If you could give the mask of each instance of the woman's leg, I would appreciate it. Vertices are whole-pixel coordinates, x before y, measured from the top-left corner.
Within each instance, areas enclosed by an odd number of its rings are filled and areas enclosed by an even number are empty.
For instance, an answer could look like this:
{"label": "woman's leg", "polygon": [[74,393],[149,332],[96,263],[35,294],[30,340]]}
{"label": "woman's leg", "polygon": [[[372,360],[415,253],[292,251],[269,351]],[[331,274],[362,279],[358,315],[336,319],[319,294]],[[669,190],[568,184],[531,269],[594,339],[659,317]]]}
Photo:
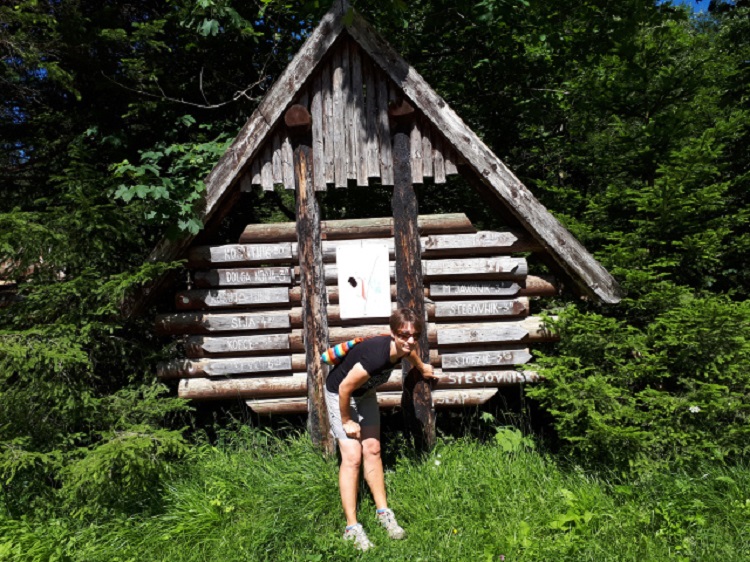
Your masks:
{"label": "woman's leg", "polygon": [[339,474],[339,482],[341,499],[348,527],[357,523],[356,508],[359,472],[362,459],[362,445],[359,440],[353,439],[338,439],[342,459]]}
{"label": "woman's leg", "polygon": [[376,426],[365,426],[361,428],[362,434],[362,447],[364,470],[364,477],[370,489],[377,509],[387,508],[386,492],[384,480],[384,474],[381,456],[380,429],[380,425]]}

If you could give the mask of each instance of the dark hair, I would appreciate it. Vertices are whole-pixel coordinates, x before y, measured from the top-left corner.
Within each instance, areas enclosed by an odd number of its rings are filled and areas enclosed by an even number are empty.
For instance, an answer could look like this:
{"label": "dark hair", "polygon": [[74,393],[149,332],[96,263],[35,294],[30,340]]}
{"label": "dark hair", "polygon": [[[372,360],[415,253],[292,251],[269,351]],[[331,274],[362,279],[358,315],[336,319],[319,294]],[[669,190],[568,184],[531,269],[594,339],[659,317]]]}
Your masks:
{"label": "dark hair", "polygon": [[412,310],[408,308],[401,308],[394,311],[390,317],[389,322],[390,329],[394,333],[400,329],[403,324],[413,324],[415,331],[421,333],[424,327],[424,321]]}

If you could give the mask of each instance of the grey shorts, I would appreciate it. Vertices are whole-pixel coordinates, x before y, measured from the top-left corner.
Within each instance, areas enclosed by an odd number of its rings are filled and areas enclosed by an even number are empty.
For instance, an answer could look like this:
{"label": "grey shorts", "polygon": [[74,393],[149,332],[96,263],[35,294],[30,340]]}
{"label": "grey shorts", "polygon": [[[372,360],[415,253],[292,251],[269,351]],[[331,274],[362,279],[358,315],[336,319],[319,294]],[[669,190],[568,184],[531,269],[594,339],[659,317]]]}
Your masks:
{"label": "grey shorts", "polygon": [[[350,402],[350,415],[352,420],[360,424],[361,427],[380,427],[380,412],[377,400],[376,389],[373,388],[361,397],[351,397]],[[344,430],[340,413],[339,394],[331,392],[326,388],[325,394],[328,416],[331,428],[331,434],[337,439],[350,439],[346,434]]]}

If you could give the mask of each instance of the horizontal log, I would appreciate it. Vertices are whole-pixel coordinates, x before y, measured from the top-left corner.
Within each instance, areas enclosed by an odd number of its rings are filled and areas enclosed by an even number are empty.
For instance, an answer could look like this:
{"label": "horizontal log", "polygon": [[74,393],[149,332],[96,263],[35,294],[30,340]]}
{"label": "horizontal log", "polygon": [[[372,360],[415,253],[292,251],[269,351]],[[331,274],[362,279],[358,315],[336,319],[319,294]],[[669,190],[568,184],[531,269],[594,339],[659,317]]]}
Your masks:
{"label": "horizontal log", "polygon": [[[186,339],[185,349],[189,357],[211,357],[241,355],[248,355],[282,351],[299,352],[305,352],[304,337],[304,330],[298,329],[282,334],[207,336],[192,336]],[[391,333],[387,325],[379,326],[333,327],[329,328],[329,339],[332,345],[358,337],[369,337]]]}
{"label": "horizontal log", "polygon": [[509,280],[489,281],[434,281],[429,284],[425,295],[434,300],[463,298],[506,298],[516,296],[555,296],[559,291],[556,282],[550,277],[527,276],[524,280],[513,281]]}
{"label": "horizontal log", "polygon": [[[203,313],[186,313],[157,316],[156,332],[161,335],[198,334],[227,334],[230,338],[232,332],[243,332],[291,328],[290,314],[284,311],[275,314],[267,313],[233,313],[229,314]],[[459,330],[472,331],[499,328],[509,334],[527,333],[523,341],[555,341],[559,338],[549,330],[540,317],[528,317],[518,320],[506,320],[489,323],[447,324],[427,323],[428,342],[437,345],[440,332],[444,330]],[[389,333],[389,328],[386,322],[377,325],[337,326],[329,326],[329,340],[332,345],[360,336],[365,337]],[[289,331],[290,351],[303,351],[302,331],[298,329]],[[300,320],[294,327],[301,327],[301,309],[298,313]],[[492,341],[492,343],[503,343],[517,340]]]}
{"label": "horizontal log", "polygon": [[[198,289],[178,292],[175,297],[175,305],[178,310],[240,308],[259,308],[265,306],[275,306],[300,304],[302,296],[301,287],[259,287],[255,288],[240,288]],[[501,316],[509,314],[519,315],[528,312],[528,296],[515,299],[476,301],[438,301],[428,307],[428,314],[436,318],[474,314],[485,316]],[[327,302],[332,303],[339,303],[339,291],[337,285],[327,286]],[[395,301],[397,290],[395,285],[391,285],[391,299]],[[471,312],[460,312],[460,306],[468,307]],[[512,313],[508,311],[509,307],[513,309]]]}
{"label": "horizontal log", "polygon": [[195,400],[217,400],[279,397],[301,397],[307,395],[307,372],[298,372],[286,375],[213,379],[207,378],[190,378],[181,380],[178,387],[178,397]]}
{"label": "horizontal log", "polygon": [[163,314],[156,316],[155,331],[158,335],[169,335],[215,333],[242,331],[276,330],[291,328],[290,315],[289,311],[278,311],[276,312],[250,312],[212,313],[195,312],[189,313]]}
{"label": "horizontal log", "polygon": [[[528,296],[555,296],[559,291],[553,279],[549,277],[528,276],[511,280],[487,281],[452,281],[432,282],[430,288],[425,290],[425,295],[431,298],[474,297],[486,297],[491,296],[502,297],[519,295]],[[263,285],[288,285],[302,278],[299,266],[292,268],[282,268],[290,270],[287,278],[278,277],[276,282],[270,281],[271,277],[258,276],[265,281],[254,282],[255,273],[265,268],[222,268],[196,272],[194,278],[197,287],[211,287],[215,288]],[[338,268],[336,264],[324,264],[324,280],[327,285],[338,285]],[[391,282],[395,284],[395,262],[389,262],[389,274]],[[476,270],[483,277],[487,277],[486,268]],[[507,275],[492,275],[492,277],[507,277]],[[462,276],[467,276],[465,271]],[[424,277],[429,281],[429,276]]]}
{"label": "horizontal log", "polygon": [[[473,389],[469,390],[454,390],[434,391],[432,395],[433,405],[438,408],[474,406],[484,404],[497,393],[497,389]],[[284,398],[286,399],[249,400],[245,403],[255,412],[262,415],[302,414],[307,413],[307,398]],[[391,409],[400,407],[402,397],[400,392],[384,392],[377,395],[378,404],[381,409]]]}
{"label": "horizontal log", "polygon": [[[252,399],[276,397],[306,397],[307,389],[306,373],[298,372],[290,375],[260,376],[212,379],[208,378],[199,378],[181,379],[178,388],[178,395],[182,398],[196,400]],[[507,369],[488,371],[450,372],[444,373],[439,370],[434,371],[438,378],[434,385],[434,390],[446,390],[502,387],[521,384],[539,382],[541,378],[536,371],[520,371]],[[394,372],[386,383],[379,387],[379,392],[400,391],[402,387],[402,374]]]}
{"label": "horizontal log", "polygon": [[[433,281],[425,291],[425,296],[435,299],[441,299],[459,297],[467,298],[480,297],[539,296],[553,296],[559,293],[556,281],[550,277],[528,276],[524,279],[491,281]],[[290,285],[301,278],[300,267],[294,267],[222,268],[195,272],[194,276],[195,286],[202,288],[238,287],[262,285]],[[324,268],[326,284],[333,285],[338,284],[338,267],[334,264],[326,264]],[[389,268],[391,281],[395,283],[395,263],[391,262]]]}
{"label": "horizontal log", "polygon": [[[323,239],[334,240],[393,236],[393,218],[372,218],[368,219],[333,220],[321,222],[321,235]],[[418,217],[418,226],[422,234],[472,233],[477,232],[465,214],[461,213],[454,214],[424,215]],[[296,241],[296,223],[292,222],[285,223],[255,224],[246,227],[239,240],[239,244],[269,242]]]}
{"label": "horizontal log", "polygon": [[[195,268],[210,267],[216,265],[250,266],[273,263],[292,263],[298,259],[298,246],[296,242],[268,244],[235,244],[219,246],[202,246],[191,249],[189,255],[188,266]],[[422,257],[429,260],[451,257],[458,255],[466,257],[475,256],[485,256],[485,260],[492,260],[493,271],[507,273],[509,267],[524,267],[525,262],[522,258],[494,257],[498,254],[509,253],[516,250],[506,249],[502,251],[492,247],[485,248],[478,246],[467,248],[458,243],[456,248],[425,250],[426,238],[421,238]],[[337,248],[351,246],[365,248],[369,245],[386,245],[390,259],[395,260],[395,243],[393,238],[375,238],[367,239],[323,241],[321,245],[323,262],[335,263]],[[444,236],[443,239],[449,239],[453,236]],[[218,278],[221,283],[222,277],[219,273]],[[473,262],[466,262],[471,263],[471,267],[476,267]],[[518,271],[518,276],[526,273]],[[245,276],[249,276],[250,272],[245,272]],[[215,272],[211,277],[217,277]],[[499,235],[504,233],[493,233]]]}
{"label": "horizontal log", "polygon": [[[188,357],[211,357],[249,355],[283,351],[298,352],[305,351],[303,330],[294,330],[290,333],[282,334],[207,336],[192,336],[187,338],[185,346]],[[539,338],[531,338],[529,330],[521,322],[502,323],[474,324],[469,327],[446,325],[438,327],[433,322],[427,325],[428,342],[442,346],[463,346],[516,343]],[[329,329],[329,340],[332,345],[358,337],[371,337],[390,333],[387,324],[378,326],[334,327]],[[540,328],[535,325],[535,336]]]}
{"label": "horizontal log", "polygon": [[[459,325],[437,325],[430,322],[427,327],[428,340],[430,344],[441,346],[464,346],[517,343],[533,341],[549,341],[554,339],[551,333],[543,327],[540,319],[536,318],[530,321]],[[303,331],[298,329],[285,334],[241,335],[214,336],[210,337],[194,336],[187,338],[185,346],[188,357],[208,357],[248,355],[285,351],[298,352],[305,351]],[[357,337],[371,337],[390,333],[388,325],[371,326],[329,327],[329,339],[331,346]]]}
{"label": "horizontal log", "polygon": [[[217,289],[202,289],[178,292],[176,296],[176,308],[183,310],[220,308],[257,307],[267,305],[300,304],[302,297],[301,287],[297,286],[289,288],[277,287]],[[432,283],[423,293],[429,298],[434,291],[438,297],[437,306],[440,311],[448,310],[450,302],[472,302],[479,303],[484,301],[439,301],[450,293],[453,297],[467,295],[477,297],[483,292],[485,296],[510,297],[523,292],[517,282],[499,281],[497,282],[488,282],[482,287],[477,281],[468,286],[454,282],[449,285]],[[328,303],[339,303],[339,290],[337,285],[329,285],[326,289]],[[391,299],[395,301],[397,294],[397,286],[390,285]],[[438,314],[454,314],[449,312],[439,312]]]}
{"label": "horizontal log", "polygon": [[[221,289],[184,291],[176,294],[176,307],[181,310],[210,309],[255,308],[266,306],[276,306],[298,304],[301,298],[300,288],[289,289],[283,288],[242,288],[240,289]],[[428,319],[460,319],[480,316],[486,318],[500,318],[510,316],[524,316],[529,314],[529,297],[520,297],[515,299],[463,301],[441,301],[425,304]],[[331,304],[327,309],[329,322],[341,323],[340,308]],[[296,326],[301,322],[301,309],[295,308],[290,310],[290,322]],[[328,291],[328,301],[332,303],[338,302],[338,287],[331,287]],[[360,320],[372,320],[364,317],[346,319],[350,322]],[[391,286],[392,300],[395,294],[395,288]],[[392,301],[392,311],[397,308],[396,303]]]}
{"label": "horizontal log", "polygon": [[[307,363],[305,354],[288,354],[255,357],[249,356],[226,358],[197,358],[193,360],[178,360],[160,364],[158,368],[158,376],[163,379],[230,376],[249,374],[259,374],[275,372],[292,372],[306,369]],[[487,367],[519,365],[526,363],[532,358],[527,349],[517,349],[466,351],[456,353],[438,353],[436,349],[430,350],[430,364],[445,369],[473,369]]]}

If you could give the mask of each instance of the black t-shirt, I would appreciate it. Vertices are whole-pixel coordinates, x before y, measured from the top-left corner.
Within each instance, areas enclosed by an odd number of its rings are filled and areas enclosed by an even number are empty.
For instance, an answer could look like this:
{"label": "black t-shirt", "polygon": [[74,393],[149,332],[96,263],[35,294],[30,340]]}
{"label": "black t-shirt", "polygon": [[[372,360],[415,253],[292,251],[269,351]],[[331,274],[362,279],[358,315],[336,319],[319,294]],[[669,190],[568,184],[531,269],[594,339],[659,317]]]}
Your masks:
{"label": "black t-shirt", "polygon": [[349,372],[359,362],[370,377],[364,384],[353,392],[353,396],[362,396],[369,390],[386,382],[390,376],[393,369],[401,364],[399,359],[395,364],[390,362],[390,349],[391,339],[389,335],[369,338],[353,347],[345,356],[342,362],[331,370],[326,380],[326,387],[330,392],[338,393],[340,385]]}

